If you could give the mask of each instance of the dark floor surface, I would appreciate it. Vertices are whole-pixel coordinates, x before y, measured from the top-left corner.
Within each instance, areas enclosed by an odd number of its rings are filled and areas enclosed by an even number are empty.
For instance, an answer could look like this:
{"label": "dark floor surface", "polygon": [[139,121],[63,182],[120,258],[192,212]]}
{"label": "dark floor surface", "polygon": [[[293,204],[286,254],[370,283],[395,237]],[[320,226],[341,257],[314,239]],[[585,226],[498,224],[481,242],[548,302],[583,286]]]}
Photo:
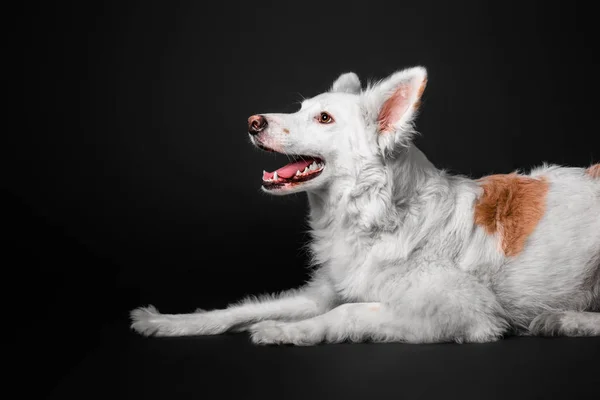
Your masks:
{"label": "dark floor surface", "polygon": [[597,398],[600,383],[600,338],[543,338],[511,337],[495,343],[458,345],[454,344],[417,345],[401,344],[343,344],[308,347],[266,347],[253,345],[246,334],[231,334],[222,336],[177,338],[145,338],[132,333],[125,324],[117,324],[106,328],[91,351],[59,381],[52,394],[52,399],[223,399],[234,398],[255,399],[437,399],[441,398],[482,399],[577,399]]}

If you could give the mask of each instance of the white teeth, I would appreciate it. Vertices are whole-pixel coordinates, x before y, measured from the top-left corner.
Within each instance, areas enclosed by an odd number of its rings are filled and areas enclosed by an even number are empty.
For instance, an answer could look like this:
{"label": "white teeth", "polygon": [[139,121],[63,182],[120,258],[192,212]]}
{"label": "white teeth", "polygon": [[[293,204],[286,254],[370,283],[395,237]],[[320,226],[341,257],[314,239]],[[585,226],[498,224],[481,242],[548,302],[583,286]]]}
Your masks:
{"label": "white teeth", "polygon": [[[294,175],[296,177],[304,176],[313,172],[320,170],[324,167],[324,163],[316,161],[313,161],[310,165],[305,167],[302,171],[298,170],[296,172]],[[275,171],[272,176],[269,180],[264,178],[267,173],[264,169],[263,172],[263,181],[268,183],[272,182],[276,182],[281,179]]]}

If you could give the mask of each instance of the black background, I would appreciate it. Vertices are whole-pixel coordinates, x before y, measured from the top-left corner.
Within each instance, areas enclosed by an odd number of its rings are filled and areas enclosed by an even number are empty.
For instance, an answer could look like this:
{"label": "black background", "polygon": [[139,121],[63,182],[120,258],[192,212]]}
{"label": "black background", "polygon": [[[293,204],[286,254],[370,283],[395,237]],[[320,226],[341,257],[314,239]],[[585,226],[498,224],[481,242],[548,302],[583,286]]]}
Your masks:
{"label": "black background", "polygon": [[125,321],[130,308],[153,303],[163,312],[188,312],[196,308],[222,307],[247,295],[281,290],[300,285],[306,277],[306,196],[271,197],[259,191],[261,172],[281,167],[287,158],[258,151],[251,146],[246,135],[246,117],[260,112],[294,112],[300,99],[326,91],[341,72],[355,71],[365,83],[409,66],[422,65],[428,68],[429,80],[417,126],[421,134],[415,143],[438,167],[474,177],[529,168],[545,162],[584,167],[600,159],[598,128],[599,83],[595,13],[575,2],[553,4],[544,2],[320,2],[128,2],[97,2],[25,3],[15,16],[17,26],[8,40],[18,52],[9,64],[17,70],[6,81],[17,86],[17,95],[8,99],[15,112],[9,120],[5,190],[8,241],[5,285],[17,291],[9,304],[11,310],[23,310],[19,333],[45,339],[33,342],[48,381],[56,379],[82,358],[106,324]]}

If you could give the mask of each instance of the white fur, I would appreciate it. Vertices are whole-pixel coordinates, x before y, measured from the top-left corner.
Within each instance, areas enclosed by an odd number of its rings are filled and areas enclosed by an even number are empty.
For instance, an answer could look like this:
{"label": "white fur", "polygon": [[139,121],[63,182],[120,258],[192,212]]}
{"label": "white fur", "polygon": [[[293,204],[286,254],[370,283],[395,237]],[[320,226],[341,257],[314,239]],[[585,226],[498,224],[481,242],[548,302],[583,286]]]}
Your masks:
{"label": "white fur", "polygon": [[[462,342],[491,342],[510,332],[526,334],[600,335],[600,213],[600,181],[585,174],[585,169],[544,166],[531,172],[530,177],[545,177],[550,184],[545,214],[519,255],[508,258],[502,253],[497,236],[488,234],[474,223],[474,205],[482,191],[478,183],[465,177],[452,176],[435,168],[411,142],[420,86],[426,78],[425,68],[418,67],[398,72],[362,91],[356,74],[342,74],[330,91],[304,101],[300,110],[293,114],[265,114],[269,128],[250,140],[284,153],[317,156],[327,163],[321,175],[296,187],[268,191],[280,195],[306,190],[310,207],[311,251],[315,268],[312,280],[302,288],[267,297],[246,300],[225,309],[181,315],[162,315],[152,307],[132,311],[133,328],[142,334],[167,336],[218,334],[227,331],[250,330],[253,342],[264,344],[290,343],[300,345],[345,341]],[[406,88],[407,111],[394,122],[394,132],[378,132],[377,117],[383,104],[400,84]],[[319,124],[315,119],[324,110],[336,119],[333,124]]]}

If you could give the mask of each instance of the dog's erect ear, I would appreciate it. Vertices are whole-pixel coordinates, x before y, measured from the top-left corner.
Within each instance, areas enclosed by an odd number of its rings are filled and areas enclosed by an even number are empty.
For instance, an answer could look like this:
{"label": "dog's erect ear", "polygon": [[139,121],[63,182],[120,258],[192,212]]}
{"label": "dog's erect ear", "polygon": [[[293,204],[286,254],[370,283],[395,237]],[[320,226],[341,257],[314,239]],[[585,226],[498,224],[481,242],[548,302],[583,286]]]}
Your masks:
{"label": "dog's erect ear", "polygon": [[366,90],[365,97],[366,107],[369,117],[376,127],[378,138],[379,147],[384,154],[394,149],[397,145],[408,146],[414,133],[413,124],[427,80],[427,73],[424,67],[413,67],[395,73]]}
{"label": "dog's erect ear", "polygon": [[343,92],[355,94],[359,93],[361,89],[361,85],[360,81],[358,77],[355,73],[351,72],[349,73],[345,73],[339,76],[336,81],[332,84],[331,92]]}

